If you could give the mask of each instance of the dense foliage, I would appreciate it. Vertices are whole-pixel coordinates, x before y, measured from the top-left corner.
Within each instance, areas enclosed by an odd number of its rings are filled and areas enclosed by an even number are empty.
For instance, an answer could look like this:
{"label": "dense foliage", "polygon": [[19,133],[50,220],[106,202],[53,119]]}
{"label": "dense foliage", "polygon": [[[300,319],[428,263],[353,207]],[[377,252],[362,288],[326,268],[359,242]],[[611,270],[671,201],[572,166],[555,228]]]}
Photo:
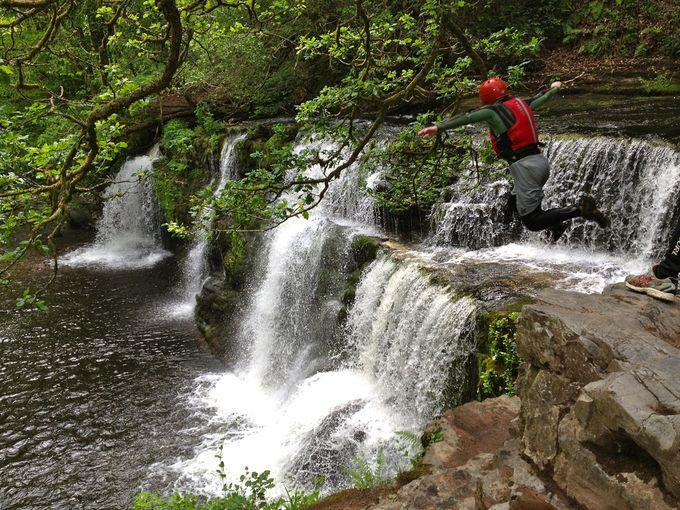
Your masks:
{"label": "dense foliage", "polygon": [[[67,220],[70,204],[77,195],[97,195],[110,181],[112,169],[127,154],[162,138],[167,157],[157,170],[156,187],[173,233],[191,235],[191,215],[208,200],[221,213],[223,230],[233,233],[269,227],[294,215],[305,215],[323,199],[330,182],[361,157],[389,115],[409,111],[424,112],[414,125],[395,140],[373,149],[373,159],[391,164],[390,193],[377,192],[380,205],[394,211],[414,208],[426,213],[463,166],[484,155],[472,154],[467,136],[424,142],[413,136],[419,124],[459,111],[461,99],[474,94],[476,82],[492,73],[503,75],[514,85],[520,84],[542,50],[567,43],[586,53],[678,56],[678,7],[672,0],[624,0],[594,1],[564,0],[501,2],[497,0],[415,0],[372,2],[361,0],[260,0],[227,2],[215,0],[0,0],[0,132],[0,252],[1,274],[30,249],[56,256],[53,240]],[[205,191],[181,208],[176,205],[207,183],[192,160],[209,145],[214,145],[223,119],[243,119],[277,115],[295,115],[302,136],[315,136],[318,142],[302,152],[293,152],[291,143],[279,143],[240,183],[229,185],[217,200]],[[672,87],[662,77],[649,88]]]}
{"label": "dense foliage", "polygon": [[488,354],[483,358],[480,369],[478,395],[480,399],[495,397],[505,394],[514,395],[515,391],[514,385],[518,374],[519,362],[516,341],[516,325],[519,314],[515,311],[505,315],[501,315],[491,322],[488,328],[488,339],[489,343]]}
{"label": "dense foliage", "polygon": [[295,491],[287,491],[285,497],[272,498],[267,496],[268,492],[276,486],[268,471],[260,473],[250,471],[246,468],[238,483],[225,483],[222,489],[223,494],[219,497],[209,498],[202,498],[193,494],[174,494],[168,497],[146,492],[136,495],[133,506],[133,510],[304,510],[320,500],[319,486],[311,492]]}

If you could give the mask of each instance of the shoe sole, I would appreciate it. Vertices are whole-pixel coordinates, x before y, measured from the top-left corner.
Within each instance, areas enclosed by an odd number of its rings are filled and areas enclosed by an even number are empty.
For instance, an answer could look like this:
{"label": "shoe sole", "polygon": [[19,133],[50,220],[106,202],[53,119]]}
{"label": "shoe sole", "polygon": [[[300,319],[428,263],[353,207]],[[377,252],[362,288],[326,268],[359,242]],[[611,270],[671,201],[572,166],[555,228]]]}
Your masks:
{"label": "shoe sole", "polygon": [[603,229],[607,229],[609,228],[611,224],[608,218],[601,213],[598,214],[600,215],[595,215],[594,221],[598,224],[599,227]]}
{"label": "shoe sole", "polygon": [[626,287],[636,292],[646,294],[651,297],[667,302],[675,302],[676,299],[674,294],[669,293],[660,291],[655,289],[649,288],[638,287],[626,282]]}

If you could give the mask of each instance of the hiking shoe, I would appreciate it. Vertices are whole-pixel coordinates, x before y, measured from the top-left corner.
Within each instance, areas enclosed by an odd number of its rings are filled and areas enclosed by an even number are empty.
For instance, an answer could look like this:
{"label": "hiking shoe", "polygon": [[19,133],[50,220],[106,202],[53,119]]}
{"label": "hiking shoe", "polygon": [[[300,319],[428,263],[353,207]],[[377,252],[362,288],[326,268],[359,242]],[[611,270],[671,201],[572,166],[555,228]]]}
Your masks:
{"label": "hiking shoe", "polygon": [[628,288],[636,292],[643,293],[658,299],[669,302],[674,302],[677,287],[670,278],[660,279],[656,277],[652,271],[642,275],[631,275],[626,278],[625,283]]}
{"label": "hiking shoe", "polygon": [[570,226],[570,222],[563,222],[559,224],[549,228],[548,230],[550,233],[550,238],[552,243],[556,243],[561,238],[564,233]]}
{"label": "hiking shoe", "polygon": [[610,226],[610,219],[602,213],[597,207],[597,203],[593,197],[587,195],[582,197],[579,203],[579,207],[581,215],[584,219],[594,221],[602,228],[605,229]]}

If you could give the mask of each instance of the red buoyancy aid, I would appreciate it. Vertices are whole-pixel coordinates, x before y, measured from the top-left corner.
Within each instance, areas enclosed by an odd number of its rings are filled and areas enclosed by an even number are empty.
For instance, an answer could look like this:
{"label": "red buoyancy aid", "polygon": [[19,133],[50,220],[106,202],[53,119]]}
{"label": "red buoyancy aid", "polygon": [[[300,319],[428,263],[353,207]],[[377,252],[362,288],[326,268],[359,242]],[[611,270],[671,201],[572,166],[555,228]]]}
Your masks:
{"label": "red buoyancy aid", "polygon": [[[510,141],[512,153],[531,145],[538,144],[539,138],[536,119],[532,110],[529,104],[521,99],[517,98],[512,98],[503,102],[502,105],[508,108],[512,113],[515,120],[514,124],[508,127],[507,135]],[[503,156],[497,137],[490,130],[490,137],[494,150],[498,156]]]}

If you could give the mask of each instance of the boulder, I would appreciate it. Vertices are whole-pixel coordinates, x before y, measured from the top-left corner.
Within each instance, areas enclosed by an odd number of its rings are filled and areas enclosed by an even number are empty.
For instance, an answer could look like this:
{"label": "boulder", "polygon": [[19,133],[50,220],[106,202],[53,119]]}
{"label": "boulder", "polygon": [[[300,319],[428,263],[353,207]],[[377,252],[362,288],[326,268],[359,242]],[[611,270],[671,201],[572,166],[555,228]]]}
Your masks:
{"label": "boulder", "polygon": [[680,329],[680,307],[627,291],[624,287],[615,286],[602,295],[589,295],[553,290],[542,290],[535,303],[525,307],[519,319],[517,341],[519,354],[524,361],[517,384],[518,393],[522,400],[521,425],[522,453],[543,471],[551,473],[557,485],[584,507],[592,510],[663,509],[677,508],[680,491]]}

